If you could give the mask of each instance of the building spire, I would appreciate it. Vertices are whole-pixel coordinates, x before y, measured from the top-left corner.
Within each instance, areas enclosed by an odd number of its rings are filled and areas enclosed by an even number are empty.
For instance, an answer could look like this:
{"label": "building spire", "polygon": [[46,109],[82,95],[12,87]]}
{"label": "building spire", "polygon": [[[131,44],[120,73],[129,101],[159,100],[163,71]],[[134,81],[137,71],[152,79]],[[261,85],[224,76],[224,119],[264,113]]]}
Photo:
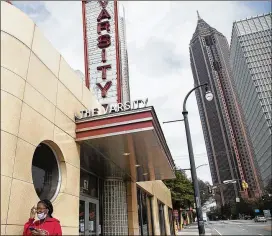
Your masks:
{"label": "building spire", "polygon": [[201,18],[197,9],[197,15],[199,21]]}

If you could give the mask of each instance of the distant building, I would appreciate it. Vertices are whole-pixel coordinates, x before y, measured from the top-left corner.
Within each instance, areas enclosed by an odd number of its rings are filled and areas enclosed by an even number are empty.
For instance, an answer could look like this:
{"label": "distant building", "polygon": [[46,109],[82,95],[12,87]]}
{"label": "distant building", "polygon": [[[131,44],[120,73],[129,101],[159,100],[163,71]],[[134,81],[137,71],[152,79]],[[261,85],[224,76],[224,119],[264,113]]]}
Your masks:
{"label": "distant building", "polygon": [[259,179],[259,173],[254,162],[254,154],[244,121],[235,89],[232,85],[232,77],[229,60],[229,46],[226,37],[208,24],[198,15],[198,19],[197,26],[190,43],[190,56],[191,64],[195,85],[202,84],[208,82],[214,97],[213,101],[209,102],[205,100],[205,92],[200,89],[196,90],[196,95],[204,136],[208,156],[212,179],[214,185],[222,184],[223,180],[238,179],[245,180],[249,185],[248,191],[243,191],[239,180],[237,184],[229,184],[222,187],[218,188],[217,199],[217,204],[224,205],[227,203],[234,202],[236,197],[253,198],[257,197],[262,194],[262,188]]}
{"label": "distant building", "polygon": [[272,137],[271,126],[272,126],[271,115],[272,110],[271,75],[271,13],[268,14],[234,22],[233,26],[231,42],[230,58],[233,75],[233,82],[237,89],[237,93],[241,102],[241,106],[244,111],[245,119],[249,132],[251,138],[256,159],[258,163],[262,179],[266,186],[271,178],[272,167],[271,164],[272,149],[271,144]]}
{"label": "distant building", "polygon": [[85,81],[85,75],[79,70],[75,70],[75,72],[79,77],[81,80]]}

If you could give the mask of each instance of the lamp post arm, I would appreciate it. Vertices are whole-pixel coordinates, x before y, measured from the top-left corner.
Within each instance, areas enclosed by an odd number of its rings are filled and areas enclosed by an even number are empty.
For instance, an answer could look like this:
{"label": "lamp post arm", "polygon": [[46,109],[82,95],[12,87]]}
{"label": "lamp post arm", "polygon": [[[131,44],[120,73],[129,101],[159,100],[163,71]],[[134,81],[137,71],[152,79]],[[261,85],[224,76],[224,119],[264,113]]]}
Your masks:
{"label": "lamp post arm", "polygon": [[203,164],[196,167],[196,169],[197,169],[203,166],[207,166],[209,164]]}
{"label": "lamp post arm", "polygon": [[208,86],[208,83],[204,83],[204,84],[199,85],[190,90],[186,96],[183,103],[183,112],[186,112],[186,103],[189,96],[193,91],[200,87],[204,86]]}

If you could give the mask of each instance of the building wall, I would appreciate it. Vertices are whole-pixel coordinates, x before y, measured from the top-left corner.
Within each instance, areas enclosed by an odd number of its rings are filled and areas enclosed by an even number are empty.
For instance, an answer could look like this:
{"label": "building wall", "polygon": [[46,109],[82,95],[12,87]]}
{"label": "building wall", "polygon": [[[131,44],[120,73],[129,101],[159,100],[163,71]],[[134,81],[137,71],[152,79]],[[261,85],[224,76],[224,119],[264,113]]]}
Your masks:
{"label": "building wall", "polygon": [[60,192],[54,202],[54,217],[60,219],[64,234],[78,234],[79,186],[80,161],[79,154],[79,146],[74,142],[75,132],[74,113],[91,106],[99,106],[96,99],[63,58],[52,46],[33,22],[17,8],[5,2],[1,2],[1,184],[1,234],[14,235],[21,235],[24,223],[28,220],[31,208],[39,200],[34,188],[31,172],[32,159],[35,149],[40,142],[45,141],[59,154],[59,160],[61,164],[61,175],[62,179]]}
{"label": "building wall", "polygon": [[[23,231],[23,225],[29,219],[30,210],[39,200],[34,188],[31,171],[32,160],[35,149],[41,142],[45,142],[54,149],[59,159],[62,179],[60,191],[57,197],[53,202],[54,208],[54,216],[60,220],[64,235],[78,235],[79,215],[78,217],[79,205],[80,159],[80,150],[75,141],[75,129],[74,114],[81,110],[93,107],[100,107],[100,105],[90,90],[86,88],[84,83],[67,63],[61,55],[57,52],[30,18],[14,6],[2,1],[1,6],[1,235],[21,235]],[[139,183],[141,187],[154,196],[154,202],[157,198],[167,206],[172,207],[170,192],[160,180],[155,182]],[[137,235],[138,220],[135,207],[133,204],[133,217],[128,220],[136,227],[133,233]],[[136,191],[130,191],[132,202],[137,198]],[[165,211],[166,219],[169,215]],[[157,224],[155,217],[153,222]]]}
{"label": "building wall", "polygon": [[164,209],[165,221],[166,231],[167,235],[170,235],[170,229],[168,213],[168,208],[172,208],[171,193],[170,191],[165,185],[162,181],[147,181],[145,182],[137,182],[137,185],[142,188],[148,193],[153,196],[152,199],[153,222],[154,226],[154,231],[155,235],[160,235],[160,229],[158,211],[158,205],[157,200],[161,201],[164,205]]}

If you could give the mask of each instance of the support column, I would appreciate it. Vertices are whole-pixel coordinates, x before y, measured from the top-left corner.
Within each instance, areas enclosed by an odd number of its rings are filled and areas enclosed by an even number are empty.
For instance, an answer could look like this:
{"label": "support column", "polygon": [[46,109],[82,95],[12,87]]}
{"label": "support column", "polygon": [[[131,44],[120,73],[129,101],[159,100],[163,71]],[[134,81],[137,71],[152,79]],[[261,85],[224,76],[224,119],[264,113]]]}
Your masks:
{"label": "support column", "polygon": [[127,210],[126,187],[124,181],[121,179],[115,178],[110,179],[106,179],[104,182],[104,213],[103,211],[104,216],[103,229],[104,235],[128,235],[128,219]]}
{"label": "support column", "polygon": [[152,206],[153,215],[154,225],[154,233],[155,235],[159,235],[161,234],[160,231],[159,214],[158,216],[158,204],[157,199],[154,195],[151,200]]}
{"label": "support column", "polygon": [[168,206],[164,205],[164,211],[165,221],[166,235],[171,235],[170,226],[169,215],[168,210]]}
{"label": "support column", "polygon": [[129,133],[129,135],[127,135],[127,147],[130,154],[129,157],[129,165],[131,176],[133,180],[129,182],[127,182],[127,192],[128,212],[128,234],[131,235],[138,235],[140,234],[139,229],[138,208],[137,193],[137,187],[136,183],[137,179],[136,166],[136,160],[134,146],[132,137]]}
{"label": "support column", "polygon": [[127,193],[128,211],[128,235],[139,235],[139,224],[138,213],[137,194],[137,187],[135,182],[127,182]]}

